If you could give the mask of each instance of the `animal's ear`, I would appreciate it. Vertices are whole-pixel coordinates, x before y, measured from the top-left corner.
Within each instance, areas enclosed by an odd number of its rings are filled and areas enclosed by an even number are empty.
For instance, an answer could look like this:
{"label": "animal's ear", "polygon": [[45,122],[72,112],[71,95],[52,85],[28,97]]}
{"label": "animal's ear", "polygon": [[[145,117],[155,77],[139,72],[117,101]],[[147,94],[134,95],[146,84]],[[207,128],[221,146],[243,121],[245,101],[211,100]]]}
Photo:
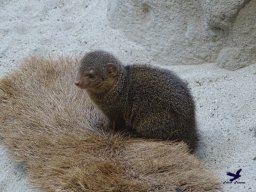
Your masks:
{"label": "animal's ear", "polygon": [[118,72],[118,68],[117,64],[112,63],[108,63],[106,66],[107,73],[111,76],[116,76]]}
{"label": "animal's ear", "polygon": [[94,75],[95,71],[92,69],[90,69],[89,73],[90,75]]}

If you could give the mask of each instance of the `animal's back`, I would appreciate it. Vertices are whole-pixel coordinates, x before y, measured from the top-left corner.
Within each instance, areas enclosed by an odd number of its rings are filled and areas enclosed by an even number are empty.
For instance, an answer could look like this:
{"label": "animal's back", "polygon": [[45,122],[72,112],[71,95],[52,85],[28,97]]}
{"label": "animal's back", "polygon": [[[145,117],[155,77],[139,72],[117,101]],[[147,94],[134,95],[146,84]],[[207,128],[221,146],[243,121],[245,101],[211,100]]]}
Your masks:
{"label": "animal's back", "polygon": [[130,94],[133,99],[140,100],[141,103],[145,102],[156,111],[158,109],[162,111],[164,110],[171,111],[175,113],[189,118],[194,112],[194,103],[188,87],[186,83],[182,80],[174,73],[168,70],[159,68],[155,68],[147,65],[133,65],[126,67],[128,71],[130,83],[129,82],[130,90]]}
{"label": "animal's back", "polygon": [[130,110],[130,116],[128,121],[132,122],[131,124],[143,135],[150,138],[157,138],[168,139],[186,142],[192,151],[194,151],[197,145],[198,135],[196,126],[194,102],[186,83],[177,76],[177,75],[170,71],[165,69],[155,68],[144,65],[134,65],[132,66],[127,66],[126,68],[128,72],[128,91],[128,96],[129,100],[128,103]]}

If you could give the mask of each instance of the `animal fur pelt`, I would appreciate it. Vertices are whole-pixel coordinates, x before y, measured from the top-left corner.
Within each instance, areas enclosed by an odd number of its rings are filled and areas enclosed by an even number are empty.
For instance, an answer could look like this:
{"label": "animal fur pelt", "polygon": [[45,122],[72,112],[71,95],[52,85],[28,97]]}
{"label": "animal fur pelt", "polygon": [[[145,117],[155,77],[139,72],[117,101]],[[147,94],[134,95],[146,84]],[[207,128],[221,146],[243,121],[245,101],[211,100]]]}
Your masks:
{"label": "animal fur pelt", "polygon": [[165,192],[170,191],[203,192],[219,188],[219,182],[200,162],[197,158],[188,153],[187,146],[182,143],[177,143],[145,140],[132,138],[118,134],[107,133],[99,129],[105,120],[103,115],[93,107],[86,93],[73,85],[74,79],[78,64],[77,59],[60,57],[50,58],[32,57],[24,61],[18,69],[0,80],[0,136],[2,141],[9,149],[14,158],[22,164],[27,175],[33,185],[45,191],[104,192],[149,192],[158,191]]}

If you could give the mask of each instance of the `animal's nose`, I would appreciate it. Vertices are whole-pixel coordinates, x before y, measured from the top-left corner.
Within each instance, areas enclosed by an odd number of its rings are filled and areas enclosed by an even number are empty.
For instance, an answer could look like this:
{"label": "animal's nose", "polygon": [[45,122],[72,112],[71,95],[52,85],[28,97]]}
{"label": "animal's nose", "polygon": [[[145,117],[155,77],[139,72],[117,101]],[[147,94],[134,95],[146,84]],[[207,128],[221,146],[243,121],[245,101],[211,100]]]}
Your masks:
{"label": "animal's nose", "polygon": [[78,86],[79,86],[80,82],[79,81],[75,81],[75,85]]}

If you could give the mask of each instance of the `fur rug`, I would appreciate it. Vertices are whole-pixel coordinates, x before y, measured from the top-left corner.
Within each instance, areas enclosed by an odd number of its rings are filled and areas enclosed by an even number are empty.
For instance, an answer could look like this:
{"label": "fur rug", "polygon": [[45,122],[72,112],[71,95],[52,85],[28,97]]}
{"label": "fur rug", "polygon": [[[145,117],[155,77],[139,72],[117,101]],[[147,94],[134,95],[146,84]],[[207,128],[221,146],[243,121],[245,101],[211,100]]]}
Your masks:
{"label": "fur rug", "polygon": [[10,149],[14,158],[22,164],[27,175],[34,186],[46,191],[123,192],[147,192],[160,191],[165,192],[170,191],[203,192],[219,188],[219,182],[200,162],[197,158],[187,152],[187,147],[182,143],[178,143],[154,141],[131,138],[116,134],[107,133],[99,129],[106,118],[94,108],[85,91],[78,89],[73,84],[78,62],[76,58],[49,58],[31,57],[23,62],[20,68],[0,80],[0,106],[1,110],[0,117],[0,134],[2,142]]}

